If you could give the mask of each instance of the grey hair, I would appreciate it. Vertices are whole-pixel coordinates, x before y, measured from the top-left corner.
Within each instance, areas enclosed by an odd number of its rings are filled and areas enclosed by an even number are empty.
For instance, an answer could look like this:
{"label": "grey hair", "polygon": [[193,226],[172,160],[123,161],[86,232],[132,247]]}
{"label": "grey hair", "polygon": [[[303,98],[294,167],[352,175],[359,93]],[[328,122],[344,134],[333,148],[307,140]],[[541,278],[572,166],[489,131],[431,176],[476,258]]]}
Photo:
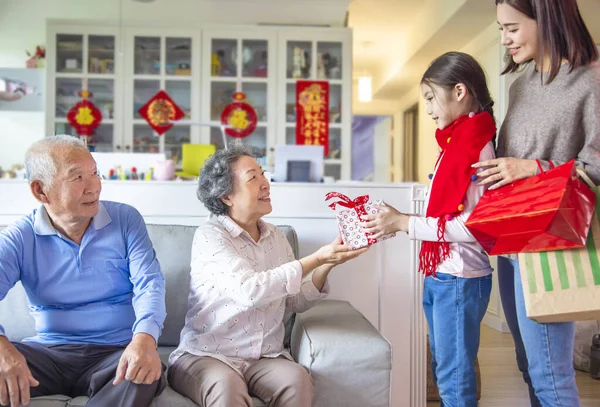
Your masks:
{"label": "grey hair", "polygon": [[201,170],[198,181],[197,191],[197,197],[213,215],[227,215],[229,207],[220,199],[232,193],[234,180],[233,175],[233,166],[241,156],[248,156],[254,158],[251,147],[241,143],[232,143],[225,149],[220,150],[206,160]]}
{"label": "grey hair", "polygon": [[32,144],[27,151],[25,157],[25,169],[28,182],[30,183],[36,180],[41,181],[46,186],[51,186],[57,170],[56,164],[54,157],[56,150],[68,148],[83,149],[87,149],[81,140],[76,137],[68,135],[57,135],[46,137]]}

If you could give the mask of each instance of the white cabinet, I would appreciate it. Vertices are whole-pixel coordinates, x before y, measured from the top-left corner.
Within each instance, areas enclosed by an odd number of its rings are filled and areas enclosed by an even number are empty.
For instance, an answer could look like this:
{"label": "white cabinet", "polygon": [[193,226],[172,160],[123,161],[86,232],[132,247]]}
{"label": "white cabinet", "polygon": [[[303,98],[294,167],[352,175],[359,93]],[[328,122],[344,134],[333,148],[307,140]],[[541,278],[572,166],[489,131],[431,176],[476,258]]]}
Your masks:
{"label": "white cabinet", "polygon": [[74,26],[48,26],[46,105],[46,134],[75,134],[67,120],[67,114],[71,107],[81,99],[79,92],[85,87],[93,93],[91,99],[104,116],[101,123],[90,139],[90,144],[95,146],[96,151],[112,151],[122,140],[121,124],[122,120],[122,76],[118,74],[123,60],[117,51],[120,38],[118,30],[112,27]]}
{"label": "white cabinet", "polygon": [[[77,93],[85,82],[94,95],[92,99],[103,114],[103,119],[94,136],[97,151],[145,152],[163,152],[168,156],[181,160],[181,143],[211,143],[222,149],[223,141],[220,126],[220,117],[224,107],[233,101],[233,92],[242,91],[257,112],[258,122],[256,130],[242,141],[251,145],[257,157],[264,157],[276,144],[294,144],[296,131],[295,107],[297,79],[328,80],[330,85],[329,106],[329,152],[324,173],[339,179],[350,179],[352,82],[351,75],[351,30],[340,28],[229,26],[197,26],[173,28],[148,28],[126,25],[121,27],[49,21],[48,26],[47,134],[74,133],[66,121],[66,113],[79,98]],[[165,90],[186,116],[159,138],[137,111],[160,89]],[[294,52],[302,54],[301,63],[294,59]]]}
{"label": "white cabinet", "polygon": [[185,143],[200,143],[200,131],[198,126],[174,122],[174,126],[160,137],[155,133],[138,111],[144,104],[160,90],[164,90],[184,112],[183,123],[197,122],[200,117],[200,51],[201,43],[200,30],[140,29],[133,28],[125,30],[125,61],[123,78],[125,78],[124,107],[124,141],[121,151],[130,152],[164,152],[168,158],[173,158],[177,161],[181,161],[181,145]]}
{"label": "white cabinet", "polygon": [[325,174],[338,179],[350,179],[351,175],[350,161],[351,157],[351,104],[352,98],[351,65],[351,46],[352,42],[351,31],[344,29],[324,29],[282,31],[279,36],[278,105],[278,144],[296,144],[296,82],[303,79],[318,80],[325,80],[329,82],[329,152],[325,162]]}
{"label": "white cabinet", "polygon": [[[277,32],[273,30],[212,29],[203,31],[203,57],[202,103],[204,107],[201,121],[211,126],[202,128],[202,142],[213,144],[222,149],[224,143],[223,136],[220,128],[221,114],[226,106],[232,102],[234,93],[243,92],[246,97],[246,102],[254,108],[257,114],[258,124],[254,132],[241,141],[251,145],[257,157],[266,156],[268,147],[276,144],[276,104],[277,66],[276,62],[277,48]],[[226,135],[227,143],[234,142],[234,138]]]}

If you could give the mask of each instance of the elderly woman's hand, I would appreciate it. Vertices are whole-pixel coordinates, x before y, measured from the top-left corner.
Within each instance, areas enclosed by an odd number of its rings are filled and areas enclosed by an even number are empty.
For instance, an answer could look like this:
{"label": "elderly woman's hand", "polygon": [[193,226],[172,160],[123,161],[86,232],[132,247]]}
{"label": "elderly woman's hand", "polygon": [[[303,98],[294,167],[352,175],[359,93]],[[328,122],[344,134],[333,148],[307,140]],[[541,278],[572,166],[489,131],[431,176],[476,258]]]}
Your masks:
{"label": "elderly woman's hand", "polygon": [[320,248],[316,253],[318,259],[320,264],[333,266],[345,263],[347,261],[353,259],[368,250],[368,247],[355,250],[348,246],[343,244],[342,238],[338,235],[333,242]]}

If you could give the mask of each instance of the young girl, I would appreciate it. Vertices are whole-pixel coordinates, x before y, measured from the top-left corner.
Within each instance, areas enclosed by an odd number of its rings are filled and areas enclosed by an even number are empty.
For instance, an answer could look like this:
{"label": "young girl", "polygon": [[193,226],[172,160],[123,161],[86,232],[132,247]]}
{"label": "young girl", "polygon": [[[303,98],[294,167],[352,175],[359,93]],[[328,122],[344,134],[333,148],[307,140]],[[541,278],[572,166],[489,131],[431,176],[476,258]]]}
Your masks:
{"label": "young girl", "polygon": [[[575,158],[578,166],[584,168],[593,182],[600,183],[600,68],[598,49],[580,14],[576,0],[496,0],[498,21],[502,44],[510,52],[511,58],[504,73],[523,71],[510,88],[509,107],[498,138],[498,159],[482,162],[477,166],[487,169],[480,173],[482,183],[497,188],[534,175],[537,170],[536,158],[546,170],[552,161],[555,166]],[[551,407],[558,406],[576,407],[580,405],[573,364],[574,336],[574,322],[542,324],[529,319],[526,314],[519,264],[514,256],[498,258],[499,282],[500,294],[507,323],[514,338],[518,365],[529,388],[531,407]]]}
{"label": "young girl", "polygon": [[496,131],[492,108],[493,102],[487,87],[485,73],[474,58],[464,53],[452,52],[443,55],[433,61],[421,80],[421,92],[427,103],[427,112],[437,124],[436,139],[441,151],[433,173],[425,217],[402,214],[389,205],[379,206],[380,213],[366,217],[364,229],[378,237],[391,232],[407,232],[410,238],[423,241],[420,256],[420,271],[426,275],[423,302],[428,325],[434,377],[438,386],[443,406],[464,407],[477,406],[474,364],[478,352],[480,336],[480,324],[488,305],[492,283],[489,259],[464,224],[485,190],[484,186],[479,185],[472,165],[480,161],[494,158],[494,139]]}

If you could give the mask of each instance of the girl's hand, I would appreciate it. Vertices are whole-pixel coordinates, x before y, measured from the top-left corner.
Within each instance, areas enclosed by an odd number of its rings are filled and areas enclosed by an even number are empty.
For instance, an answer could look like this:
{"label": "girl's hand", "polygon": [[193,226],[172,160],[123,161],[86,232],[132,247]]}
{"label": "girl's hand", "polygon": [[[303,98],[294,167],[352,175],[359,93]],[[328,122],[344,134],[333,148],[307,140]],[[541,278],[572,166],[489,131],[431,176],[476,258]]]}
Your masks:
{"label": "girl's hand", "polygon": [[531,160],[512,158],[498,158],[477,163],[472,166],[478,168],[490,167],[484,171],[479,172],[477,175],[481,180],[478,185],[486,185],[496,182],[488,189],[493,190],[512,183],[518,180],[527,178],[535,175],[537,170],[537,164],[535,160]]}
{"label": "girl's hand", "polygon": [[383,205],[377,205],[373,206],[378,210],[378,213],[364,216],[365,221],[361,225],[363,229],[366,233],[373,233],[372,237],[376,239],[388,234],[399,232],[408,232],[409,215],[401,213],[394,208],[385,204]]}

